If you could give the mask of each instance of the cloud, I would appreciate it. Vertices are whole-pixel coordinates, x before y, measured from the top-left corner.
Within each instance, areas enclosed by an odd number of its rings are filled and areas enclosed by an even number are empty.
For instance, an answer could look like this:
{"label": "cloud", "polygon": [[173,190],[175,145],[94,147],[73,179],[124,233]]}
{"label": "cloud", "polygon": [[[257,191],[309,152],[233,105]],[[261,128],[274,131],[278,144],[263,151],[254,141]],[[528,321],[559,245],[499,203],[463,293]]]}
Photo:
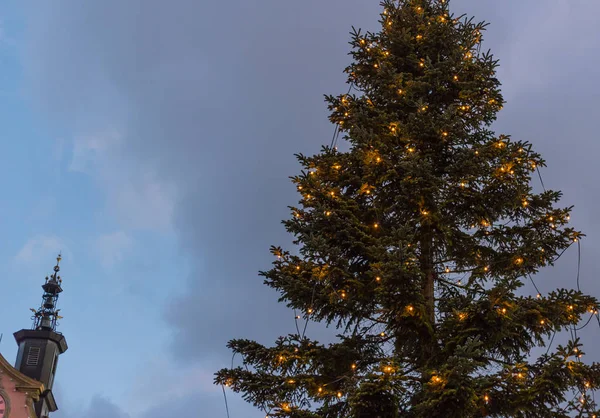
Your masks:
{"label": "cloud", "polygon": [[174,183],[161,178],[155,167],[142,161],[131,160],[126,154],[123,142],[127,139],[115,129],[93,134],[80,135],[75,138],[69,170],[90,175],[105,193],[108,212],[112,214],[122,227],[129,230],[147,230],[163,232],[169,232],[172,227],[174,206],[176,202],[176,188]]}
{"label": "cloud", "polygon": [[96,164],[105,166],[108,161],[102,161],[109,158],[109,152],[112,148],[116,147],[121,139],[121,135],[116,132],[111,131],[101,134],[87,135],[79,136],[75,138],[73,147],[72,156],[69,168],[70,171],[87,172]]}
{"label": "cloud", "polygon": [[53,417],[60,418],[76,418],[80,417],[91,418],[132,418],[129,414],[125,413],[122,409],[110,400],[100,395],[94,395],[91,399],[90,403],[84,408],[81,408],[77,411],[67,408],[62,408],[53,414]]}
{"label": "cloud", "polygon": [[157,356],[145,364],[138,366],[140,370],[136,379],[133,383],[131,392],[127,397],[130,411],[140,413],[148,409],[150,405],[162,405],[176,400],[180,400],[190,396],[209,395],[219,394],[221,389],[212,384],[214,371],[206,368],[197,363],[188,363],[184,366],[175,365],[163,356]]}
{"label": "cloud", "polygon": [[96,255],[100,260],[101,264],[106,268],[111,268],[116,264],[122,261],[133,246],[133,239],[123,231],[117,231],[112,233],[99,236],[94,243],[94,247]]}
{"label": "cloud", "polygon": [[17,263],[30,265],[44,263],[46,264],[52,262],[61,251],[62,253],[63,259],[73,259],[72,254],[68,247],[60,238],[53,236],[38,235],[28,240],[18,252],[15,256],[14,259]]}

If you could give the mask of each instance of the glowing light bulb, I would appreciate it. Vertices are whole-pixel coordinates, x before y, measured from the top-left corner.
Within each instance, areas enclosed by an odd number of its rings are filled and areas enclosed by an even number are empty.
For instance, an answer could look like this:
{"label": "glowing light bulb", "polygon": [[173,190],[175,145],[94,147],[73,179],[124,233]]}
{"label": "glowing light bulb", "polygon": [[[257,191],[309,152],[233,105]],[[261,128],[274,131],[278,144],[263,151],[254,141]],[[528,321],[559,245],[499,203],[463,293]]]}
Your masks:
{"label": "glowing light bulb", "polygon": [[338,398],[341,398],[343,396],[341,392],[338,392],[337,395]]}
{"label": "glowing light bulb", "polygon": [[378,275],[376,278],[376,281],[380,281],[381,279]]}
{"label": "glowing light bulb", "polygon": [[458,81],[459,79],[460,78],[456,75],[453,76],[454,81]]}
{"label": "glowing light bulb", "polygon": [[375,227],[373,228],[378,228],[379,226],[378,222],[377,224],[376,222],[373,226]]}
{"label": "glowing light bulb", "polygon": [[448,267],[446,267],[445,270],[446,273],[450,273],[450,268]]}
{"label": "glowing light bulb", "polygon": [[351,367],[353,370],[356,369],[357,365],[356,367],[356,364],[352,364]]}
{"label": "glowing light bulb", "polygon": [[313,311],[312,307],[311,309],[310,307],[307,311],[307,313],[311,314]]}
{"label": "glowing light bulb", "polygon": [[418,41],[422,40],[423,36],[419,34],[419,35],[416,36],[416,40]]}

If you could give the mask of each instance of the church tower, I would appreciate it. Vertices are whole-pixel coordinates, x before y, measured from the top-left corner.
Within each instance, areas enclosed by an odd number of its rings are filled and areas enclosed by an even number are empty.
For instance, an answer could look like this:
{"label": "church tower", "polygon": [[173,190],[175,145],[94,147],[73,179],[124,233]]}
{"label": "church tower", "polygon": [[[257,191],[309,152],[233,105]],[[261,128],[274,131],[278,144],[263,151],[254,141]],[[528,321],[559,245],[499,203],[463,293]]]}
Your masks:
{"label": "church tower", "polygon": [[46,280],[42,288],[44,292],[41,305],[38,309],[31,309],[33,313],[33,325],[31,329],[23,329],[13,334],[18,345],[18,350],[15,368],[26,376],[43,383],[44,391],[34,405],[37,418],[48,418],[50,412],[58,410],[52,391],[59,356],[68,349],[65,337],[57,331],[57,320],[61,318],[57,306],[59,295],[62,291],[62,280],[58,274],[61,257],[59,253],[53,275],[44,279]]}

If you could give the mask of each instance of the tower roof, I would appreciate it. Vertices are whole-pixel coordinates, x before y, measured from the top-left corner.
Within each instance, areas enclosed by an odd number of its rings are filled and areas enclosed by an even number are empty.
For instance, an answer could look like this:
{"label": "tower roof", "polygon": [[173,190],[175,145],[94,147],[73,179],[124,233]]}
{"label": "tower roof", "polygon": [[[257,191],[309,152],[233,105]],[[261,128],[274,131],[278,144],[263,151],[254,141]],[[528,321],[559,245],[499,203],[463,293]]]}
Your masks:
{"label": "tower roof", "polygon": [[37,330],[46,330],[55,332],[58,324],[57,320],[62,318],[59,314],[60,310],[57,306],[59,295],[63,290],[61,286],[62,282],[61,276],[58,275],[60,269],[59,265],[62,258],[60,252],[56,259],[57,261],[53,269],[53,274],[49,277],[45,277],[45,283],[41,286],[44,291],[42,298],[42,303],[38,309],[30,309],[33,313],[33,325],[32,329]]}

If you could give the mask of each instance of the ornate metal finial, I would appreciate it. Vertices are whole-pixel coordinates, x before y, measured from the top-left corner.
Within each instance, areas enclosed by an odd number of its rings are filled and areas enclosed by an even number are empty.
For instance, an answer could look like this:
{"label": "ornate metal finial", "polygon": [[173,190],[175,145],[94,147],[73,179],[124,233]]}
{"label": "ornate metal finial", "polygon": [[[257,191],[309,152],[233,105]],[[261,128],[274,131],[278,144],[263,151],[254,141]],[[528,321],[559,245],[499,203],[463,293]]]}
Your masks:
{"label": "ornate metal finial", "polygon": [[33,329],[41,330],[42,329],[56,331],[57,319],[63,318],[57,314],[60,310],[56,310],[59,295],[62,291],[61,285],[62,281],[58,273],[60,270],[59,264],[62,258],[60,252],[57,258],[57,263],[54,267],[54,272],[50,279],[46,278],[45,284],[42,287],[44,291],[42,303],[39,309],[31,309],[35,315],[32,316],[33,322]]}

